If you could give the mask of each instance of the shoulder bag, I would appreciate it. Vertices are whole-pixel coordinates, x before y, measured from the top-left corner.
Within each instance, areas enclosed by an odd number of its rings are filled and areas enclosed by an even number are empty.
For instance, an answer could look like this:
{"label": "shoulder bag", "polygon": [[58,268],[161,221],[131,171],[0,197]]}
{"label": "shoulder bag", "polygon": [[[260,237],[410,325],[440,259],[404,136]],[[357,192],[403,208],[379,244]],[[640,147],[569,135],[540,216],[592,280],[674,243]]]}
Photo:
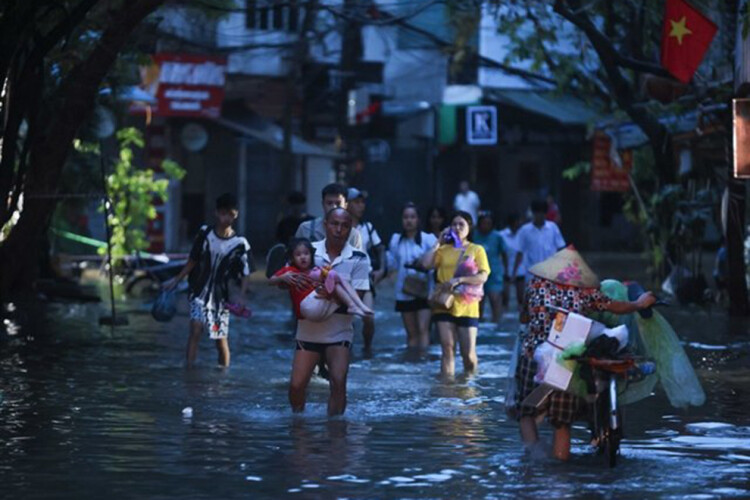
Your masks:
{"label": "shoulder bag", "polygon": [[[452,285],[451,285],[450,281],[437,284],[428,299],[429,305],[433,308],[449,309],[453,306],[455,299]],[[457,260],[456,269],[454,272],[453,276],[454,278],[457,269],[466,252],[466,248],[463,248]]]}

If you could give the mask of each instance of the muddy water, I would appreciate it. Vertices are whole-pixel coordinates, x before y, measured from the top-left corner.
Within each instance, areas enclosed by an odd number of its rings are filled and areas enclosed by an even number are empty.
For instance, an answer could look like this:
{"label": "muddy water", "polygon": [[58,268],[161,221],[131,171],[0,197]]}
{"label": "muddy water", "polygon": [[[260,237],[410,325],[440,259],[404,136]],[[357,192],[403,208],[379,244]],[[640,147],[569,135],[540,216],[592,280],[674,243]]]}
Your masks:
{"label": "muddy water", "polygon": [[616,497],[709,498],[750,496],[750,350],[745,324],[730,324],[723,316],[698,311],[670,310],[668,314],[682,335],[708,395],[705,406],[687,411],[672,409],[661,392],[625,409],[626,436],[619,465],[611,471],[587,445],[588,435],[583,425],[575,429],[574,460],[564,464],[522,453],[516,427],[503,413],[505,379],[515,328],[511,313],[497,332],[494,325],[482,324],[479,340],[480,374],[448,382],[437,379],[439,348],[434,345],[426,356],[414,358],[404,355],[402,328],[386,292],[379,296],[375,356],[365,360],[356,345],[350,374],[348,411],[342,419],[325,418],[326,384],[318,379],[311,384],[307,413],[294,418],[287,407],[286,389],[292,352],[286,303],[280,295],[258,289],[253,298],[254,316],[251,320],[232,320],[233,367],[225,371],[215,368],[215,354],[208,340],[202,344],[198,368],[188,371],[181,366],[188,317],[183,313],[168,325],[156,324],[139,303],[125,303],[130,325],[113,330],[97,326],[98,306],[60,305],[11,311],[0,334],[0,498],[63,498],[193,498],[204,497],[367,498],[398,497],[419,498]]}

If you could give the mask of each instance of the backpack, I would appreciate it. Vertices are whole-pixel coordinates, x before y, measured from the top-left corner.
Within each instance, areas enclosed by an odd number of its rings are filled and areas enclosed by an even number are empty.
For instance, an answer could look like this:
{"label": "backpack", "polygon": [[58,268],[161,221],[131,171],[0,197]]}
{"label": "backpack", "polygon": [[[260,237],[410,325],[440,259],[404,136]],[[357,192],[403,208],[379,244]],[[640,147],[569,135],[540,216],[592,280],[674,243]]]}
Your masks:
{"label": "backpack", "polygon": [[381,269],[380,254],[372,243],[372,236],[374,229],[372,223],[368,222],[362,222],[368,232],[368,240],[370,243],[370,249],[364,249],[369,256],[372,270],[376,271]]}

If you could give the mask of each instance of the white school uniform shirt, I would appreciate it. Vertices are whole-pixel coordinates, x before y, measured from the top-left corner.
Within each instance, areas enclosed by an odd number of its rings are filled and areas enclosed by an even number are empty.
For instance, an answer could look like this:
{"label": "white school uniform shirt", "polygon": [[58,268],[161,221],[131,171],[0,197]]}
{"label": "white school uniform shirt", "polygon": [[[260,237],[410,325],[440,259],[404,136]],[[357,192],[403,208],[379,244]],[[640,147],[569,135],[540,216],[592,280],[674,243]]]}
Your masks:
{"label": "white school uniform shirt", "polygon": [[[518,240],[519,230],[514,235],[509,227],[499,231],[504,240],[506,246],[506,250],[508,258],[509,268],[505,271],[509,274],[513,271],[513,267],[515,263],[516,256],[519,252],[519,242]],[[524,276],[526,273],[526,269],[522,261],[518,268],[516,276]]]}
{"label": "white school uniform shirt", "polygon": [[373,248],[378,246],[383,243],[381,238],[371,222],[362,222],[354,228],[359,232],[361,239],[361,247],[365,252],[369,252]]}
{"label": "white school uniform shirt", "polygon": [[[397,269],[397,276],[395,284],[395,297],[397,301],[406,301],[415,300],[414,296],[408,295],[403,293],[403,286],[407,275],[412,274],[428,279],[430,274],[403,267],[419,258],[437,242],[437,238],[432,234],[421,232],[421,245],[419,245],[412,239],[403,237],[401,233],[393,234],[389,244],[387,255],[389,264],[392,269]],[[427,282],[431,283],[432,279]]]}
{"label": "white school uniform shirt", "polygon": [[455,196],[454,203],[454,209],[458,211],[464,211],[469,213],[472,217],[474,225],[477,223],[478,211],[480,207],[480,200],[477,194],[470,190],[465,194],[460,192]]}
{"label": "white school uniform shirt", "polygon": [[[356,291],[366,291],[370,290],[369,281],[369,273],[370,265],[369,258],[366,253],[356,249],[347,243],[338,257],[331,259],[327,252],[324,240],[313,242],[315,266],[324,267],[330,266],[341,278],[350,282]],[[320,343],[332,343],[353,340],[352,315],[336,313],[323,322],[314,322],[300,318],[297,324],[296,339],[302,341]]]}
{"label": "white school uniform shirt", "polygon": [[527,280],[531,279],[530,268],[536,264],[545,260],[567,245],[566,244],[558,227],[553,221],[545,221],[543,226],[539,228],[535,226],[532,222],[527,223],[520,228],[517,234],[518,246],[518,250],[523,253],[523,258],[522,263],[525,268]]}

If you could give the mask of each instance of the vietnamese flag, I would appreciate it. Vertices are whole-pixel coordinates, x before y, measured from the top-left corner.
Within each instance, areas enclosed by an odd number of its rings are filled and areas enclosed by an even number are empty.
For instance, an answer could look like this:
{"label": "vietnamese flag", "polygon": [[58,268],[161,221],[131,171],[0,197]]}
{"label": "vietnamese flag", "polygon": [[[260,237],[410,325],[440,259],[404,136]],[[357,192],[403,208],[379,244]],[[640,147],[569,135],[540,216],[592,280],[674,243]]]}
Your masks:
{"label": "vietnamese flag", "polygon": [[717,26],[709,19],[685,0],[667,0],[664,21],[661,48],[661,65],[683,83],[688,83],[699,66],[711,42],[717,31]]}

